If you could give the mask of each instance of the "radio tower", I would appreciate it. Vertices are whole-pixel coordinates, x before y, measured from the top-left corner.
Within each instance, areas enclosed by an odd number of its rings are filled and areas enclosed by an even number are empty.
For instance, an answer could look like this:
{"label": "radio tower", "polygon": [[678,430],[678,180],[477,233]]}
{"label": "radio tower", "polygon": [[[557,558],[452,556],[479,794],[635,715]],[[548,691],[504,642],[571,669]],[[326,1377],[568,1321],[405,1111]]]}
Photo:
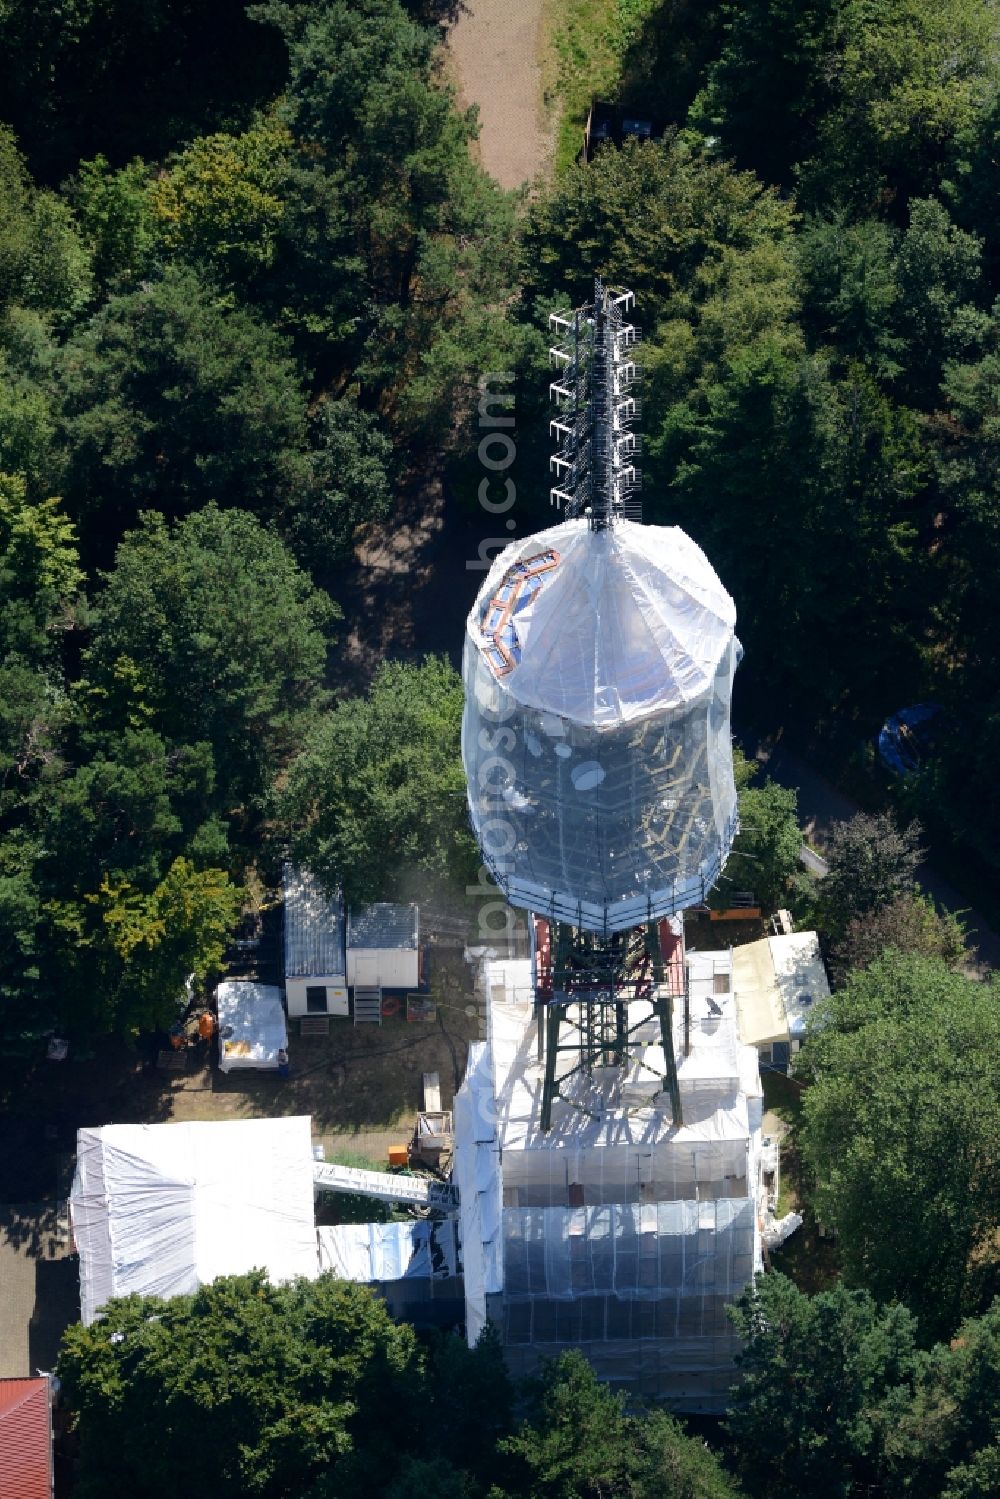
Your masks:
{"label": "radio tower", "polygon": [[632,293],[596,282],[591,304],[553,317],[553,504],[562,512],[558,524],[509,546],[496,558],[468,617],[464,656],[463,752],[471,818],[485,861],[509,903],[529,912],[532,961],[482,952],[479,983],[486,1003],[486,1040],[470,1045],[468,1075],[455,1100],[455,1173],[459,1190],[467,1334],[472,1343],[490,1318],[497,1322],[511,1371],[526,1375],[568,1346],[581,1348],[599,1375],[636,1397],[656,1396],[684,1409],[719,1412],[727,1402],[737,1338],[725,1311],[762,1263],[759,1211],[762,1154],[761,1091],[755,1050],[740,1043],[728,969],[685,958],[682,912],[705,899],[727,858],[737,826],[729,702],[739,654],[734,605],[702,551],[679,529],[640,523],[635,348]]}
{"label": "radio tower", "polygon": [[[670,1017],[677,986],[665,981],[671,952],[670,917],[705,899],[728,855],[737,826],[729,720],[732,679],[739,654],[734,606],[701,550],[679,529],[640,525],[635,351],[638,341],[631,291],[609,289],[597,280],[592,303],[549,320],[558,337],[549,352],[557,371],[549,390],[555,403],[552,503],[566,514],[561,524],[508,547],[495,561],[468,620],[464,665],[466,695],[463,746],[472,821],[487,864],[510,903],[533,913],[538,939],[539,1044],[546,1056],[541,1128],[549,1129],[553,1102],[573,1073],[626,1064],[632,1037],[628,1003],[647,998],[661,1033],[665,1092],[681,1122]],[[567,1074],[561,1052],[575,1052],[578,1061]]]}

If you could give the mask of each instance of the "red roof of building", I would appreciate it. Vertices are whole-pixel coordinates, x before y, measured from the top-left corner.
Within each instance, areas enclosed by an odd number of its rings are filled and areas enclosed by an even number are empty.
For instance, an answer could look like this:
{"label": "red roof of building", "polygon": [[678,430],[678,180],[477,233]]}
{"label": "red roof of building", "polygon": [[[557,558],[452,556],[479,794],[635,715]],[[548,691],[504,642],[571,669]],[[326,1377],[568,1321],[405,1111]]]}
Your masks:
{"label": "red roof of building", "polygon": [[0,1379],[0,1494],[5,1499],[52,1499],[52,1450],[49,1400],[49,1382],[47,1378]]}

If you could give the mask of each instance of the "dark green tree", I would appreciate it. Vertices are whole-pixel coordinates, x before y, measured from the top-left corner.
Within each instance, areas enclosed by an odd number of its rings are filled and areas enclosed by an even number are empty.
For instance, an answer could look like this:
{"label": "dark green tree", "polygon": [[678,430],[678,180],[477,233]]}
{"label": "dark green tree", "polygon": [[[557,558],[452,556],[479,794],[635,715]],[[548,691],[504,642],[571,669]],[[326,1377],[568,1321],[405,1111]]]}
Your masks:
{"label": "dark green tree", "polygon": [[34,169],[47,182],[57,182],[74,170],[80,159],[103,153],[118,167],[137,155],[153,159],[216,123],[247,115],[256,101],[281,86],[283,58],[274,38],[251,21],[246,0],[222,0],[208,8],[195,0],[167,0],[151,6],[135,6],[128,0],[69,0],[57,9],[25,0],[8,0],[0,11],[0,89],[5,116],[23,138]]}
{"label": "dark green tree", "polygon": [[900,325],[908,347],[905,382],[908,398],[926,409],[935,406],[945,363],[977,352],[989,331],[989,316],[977,309],[973,300],[979,290],[982,241],[955,226],[943,205],[933,199],[920,199],[910,202],[909,223],[900,241],[897,274],[900,297]]}
{"label": "dark green tree", "polygon": [[836,7],[834,24],[821,66],[832,85],[815,124],[816,152],[801,168],[800,191],[807,207],[847,206],[860,213],[876,213],[887,201],[900,203],[935,192],[942,177],[964,170],[969,146],[992,99],[995,77],[996,15],[988,0],[893,0],[874,9],[862,0],[847,0]]}
{"label": "dark green tree", "polygon": [[789,182],[793,165],[811,153],[817,125],[829,103],[831,88],[827,65],[841,0],[755,0],[748,4],[723,4],[723,29],[720,52],[707,68],[705,87],[693,102],[689,117],[699,130],[720,137],[723,150],[770,182]]}
{"label": "dark green tree", "polygon": [[732,1452],[751,1492],[761,1499],[796,1499],[807,1493],[825,1499],[862,1499],[866,1496],[912,1495],[914,1499],[965,1499],[993,1493],[1000,1415],[996,1395],[1000,1309],[997,1303],[980,1319],[964,1321],[955,1338],[923,1352],[918,1345],[916,1321],[904,1306],[880,1310],[867,1293],[838,1288],[809,1297],[782,1275],[766,1275],[742,1295],[732,1312],[745,1342],[727,1421]]}
{"label": "dark green tree", "polygon": [[260,801],[278,771],[298,749],[324,698],[322,689],[331,626],[340,612],[297,566],[279,539],[248,514],[209,506],[170,527],[160,514],[145,514],[138,530],[125,536],[95,604],[92,640],[85,662],[88,689],[98,723],[146,722],[171,745],[211,745],[218,808],[227,813]]}
{"label": "dark green tree", "polygon": [[904,1415],[889,1442],[890,1453],[916,1499],[971,1499],[996,1493],[1000,1468],[1000,1404],[997,1393],[1000,1383],[1000,1301],[995,1301],[981,1318],[963,1321],[954,1338],[935,1347],[925,1363],[910,1411]]}
{"label": "dark green tree", "polygon": [[454,1496],[472,1499],[491,1493],[497,1470],[496,1436],[505,1430],[512,1392],[494,1341],[472,1351],[452,1335],[421,1343],[411,1327],[393,1323],[382,1300],[367,1288],[328,1276],[274,1288],[260,1272],[218,1280],[193,1295],[164,1300],[133,1298],[110,1303],[99,1323],[67,1330],[58,1366],[67,1399],[77,1415],[81,1454],[79,1492],[86,1499],[127,1483],[152,1499],[175,1494],[179,1466],[190,1494],[277,1499],[363,1499],[376,1494]]}
{"label": "dark green tree", "polygon": [[924,1336],[950,1337],[963,1315],[978,1312],[996,1273],[995,1210],[1000,1188],[995,1143],[1000,1125],[1000,1080],[995,1063],[1000,1032],[996,985],[976,982],[951,971],[943,961],[890,952],[864,970],[853,973],[818,1015],[801,1056],[811,1082],[803,1097],[802,1157],[815,1180],[816,1213],[837,1231],[844,1272],[850,1283],[868,1288],[879,1301],[903,1300],[919,1317]]}
{"label": "dark green tree", "polygon": [[[685,335],[681,320],[691,320],[693,308],[751,264],[743,280],[755,280],[760,303],[751,327],[758,328],[770,322],[777,298],[786,312],[794,306],[794,266],[791,258],[793,213],[790,207],[749,172],[740,172],[695,149],[675,134],[656,144],[627,141],[620,151],[601,151],[592,163],[568,169],[533,206],[525,228],[522,272],[528,309],[536,302],[577,305],[591,298],[594,274],[635,290],[647,342],[662,320],[679,339]],[[648,351],[643,349],[647,370],[652,362]],[[747,313],[745,299],[735,317]]]}
{"label": "dark green tree", "polygon": [[549,1364],[542,1378],[532,1417],[515,1436],[500,1444],[512,1467],[503,1493],[517,1499],[601,1499],[608,1494],[632,1499],[735,1499],[736,1490],[714,1455],[703,1444],[688,1436],[677,1422],[661,1411],[642,1416],[626,1414],[625,1397],[601,1384],[582,1354],[573,1350]]}
{"label": "dark green tree", "polygon": [[827,852],[828,871],[823,882],[822,897],[824,929],[834,936],[842,935],[854,919],[867,917],[913,892],[917,869],[925,854],[920,844],[922,828],[915,820],[901,830],[890,813],[868,814],[859,812],[850,819],[834,823]]}
{"label": "dark green tree", "polygon": [[878,219],[865,218],[853,223],[844,212],[828,216],[811,218],[803,227],[797,239],[797,254],[803,280],[803,325],[813,347],[832,349],[840,361],[861,363],[882,380],[891,379],[900,372],[906,347],[905,328],[899,327],[901,295],[897,277],[898,231]]}
{"label": "dark green tree", "polygon": [[[191,1493],[287,1499],[377,1492],[415,1438],[419,1424],[414,1392],[421,1384],[422,1361],[412,1329],[393,1324],[382,1303],[366,1288],[328,1278],[276,1288],[256,1273],[217,1281],[194,1295],[163,1301],[132,1298],[110,1305],[100,1323],[67,1331],[58,1367],[70,1402],[77,1411],[81,1446],[80,1494],[86,1499],[127,1483],[153,1498],[175,1494],[179,1466]],[[385,1411],[394,1408],[393,1441],[386,1442]]]}
{"label": "dark green tree", "polygon": [[306,397],[285,341],[248,311],[227,308],[192,269],[172,267],[159,279],[112,299],[62,349],[55,372],[60,408],[59,438],[65,457],[64,489],[74,514],[86,519],[91,538],[116,537],[147,506],[177,516],[211,501],[253,509],[269,518],[279,512],[301,475],[306,435]]}
{"label": "dark green tree", "polygon": [[943,684],[942,698],[949,710],[940,744],[911,787],[913,802],[936,836],[949,838],[957,847],[972,848],[989,868],[996,863],[1000,794],[990,768],[1000,743],[1000,694],[996,691],[1000,664],[1000,642],[991,580],[1000,561],[1000,470],[995,459],[1000,436],[1000,318],[996,311],[982,357],[947,364],[943,383],[944,411],[937,425],[937,482],[949,523],[948,569],[942,609],[952,650],[962,663],[961,670]]}
{"label": "dark green tree", "polygon": [[396,0],[330,1],[319,7],[274,4],[258,8],[278,25],[289,49],[289,81],[280,113],[295,142],[268,294],[271,306],[295,332],[324,386],[358,382],[363,408],[377,408],[409,432],[444,434],[451,426],[455,392],[470,389],[484,368],[504,368],[508,332],[502,306],[511,293],[513,205],[470,159],[468,146],[476,131],[472,113],[460,113],[437,65],[438,32],[417,22]]}
{"label": "dark green tree", "polygon": [[71,718],[60,645],[77,623],[82,603],[82,577],[73,528],[56,500],[30,501],[23,478],[0,473],[0,1052],[32,1050],[49,1021],[45,995],[41,991],[43,891],[35,874],[39,848],[36,807],[48,805],[63,775],[62,740],[65,723]]}
{"label": "dark green tree", "polygon": [[461,679],[444,658],[428,657],[418,666],[397,662],[382,664],[367,696],[344,699],[320,722],[292,767],[278,805],[291,833],[296,857],[317,873],[330,889],[342,885],[349,899],[379,900],[449,887],[460,891],[474,879],[478,861],[468,822],[460,744],[463,697]]}
{"label": "dark green tree", "polygon": [[116,1032],[131,1037],[137,1030],[170,1023],[176,1017],[188,975],[195,973],[199,981],[218,968],[236,913],[238,893],[226,873],[231,858],[226,826],[218,815],[212,754],[209,744],[168,746],[151,728],[116,727],[99,733],[71,718],[61,738],[67,761],[59,775],[46,774],[26,809],[31,836],[27,868],[37,891],[36,987],[39,1012],[71,1038]]}
{"label": "dark green tree", "polygon": [[390,474],[393,463],[393,446],[374,417],[360,409],[354,400],[323,400],[313,420],[307,478],[291,498],[283,523],[296,553],[315,571],[351,554],[356,534],[362,525],[387,519],[393,505]]}
{"label": "dark green tree", "polygon": [[908,1408],[925,1359],[918,1347],[916,1321],[904,1306],[881,1311],[869,1294],[840,1287],[809,1297],[781,1273],[759,1276],[732,1307],[732,1317],[745,1343],[726,1423],[736,1464],[751,1490],[760,1499],[799,1499],[806,1494],[827,1499],[882,1492],[893,1467],[884,1449]]}
{"label": "dark green tree", "polygon": [[965,940],[965,932],[961,919],[953,913],[939,911],[930,897],[910,892],[888,904],[851,919],[833,954],[836,967],[841,974],[868,967],[890,948],[902,953],[914,953],[927,957],[940,958],[953,968],[959,967],[969,956]]}

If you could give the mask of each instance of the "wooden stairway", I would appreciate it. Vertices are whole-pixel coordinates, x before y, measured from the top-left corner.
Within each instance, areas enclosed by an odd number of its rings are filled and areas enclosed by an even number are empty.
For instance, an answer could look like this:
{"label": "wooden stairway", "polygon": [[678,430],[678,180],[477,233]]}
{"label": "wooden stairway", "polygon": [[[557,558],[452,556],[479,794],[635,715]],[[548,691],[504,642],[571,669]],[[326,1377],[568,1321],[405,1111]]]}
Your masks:
{"label": "wooden stairway", "polygon": [[382,991],[380,985],[354,985],[354,1024],[372,1023],[382,1025]]}

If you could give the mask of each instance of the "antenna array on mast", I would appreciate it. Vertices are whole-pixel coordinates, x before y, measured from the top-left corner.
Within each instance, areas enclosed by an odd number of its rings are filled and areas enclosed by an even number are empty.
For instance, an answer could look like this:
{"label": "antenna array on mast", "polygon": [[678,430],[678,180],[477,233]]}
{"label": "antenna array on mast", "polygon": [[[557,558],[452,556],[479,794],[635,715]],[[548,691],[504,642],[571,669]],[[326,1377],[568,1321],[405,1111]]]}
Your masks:
{"label": "antenna array on mast", "polygon": [[550,395],[560,413],[550,421],[550,434],[559,444],[549,463],[556,480],[550,491],[550,501],[570,518],[586,515],[593,530],[606,529],[620,518],[641,521],[640,476],[637,464],[641,441],[632,428],[640,413],[635,388],[641,373],[633,358],[640,331],[627,318],[635,303],[632,291],[607,289],[596,277],[593,302],[571,312],[550,314],[549,325],[560,341],[549,348],[550,360],[558,372],[550,385]]}

